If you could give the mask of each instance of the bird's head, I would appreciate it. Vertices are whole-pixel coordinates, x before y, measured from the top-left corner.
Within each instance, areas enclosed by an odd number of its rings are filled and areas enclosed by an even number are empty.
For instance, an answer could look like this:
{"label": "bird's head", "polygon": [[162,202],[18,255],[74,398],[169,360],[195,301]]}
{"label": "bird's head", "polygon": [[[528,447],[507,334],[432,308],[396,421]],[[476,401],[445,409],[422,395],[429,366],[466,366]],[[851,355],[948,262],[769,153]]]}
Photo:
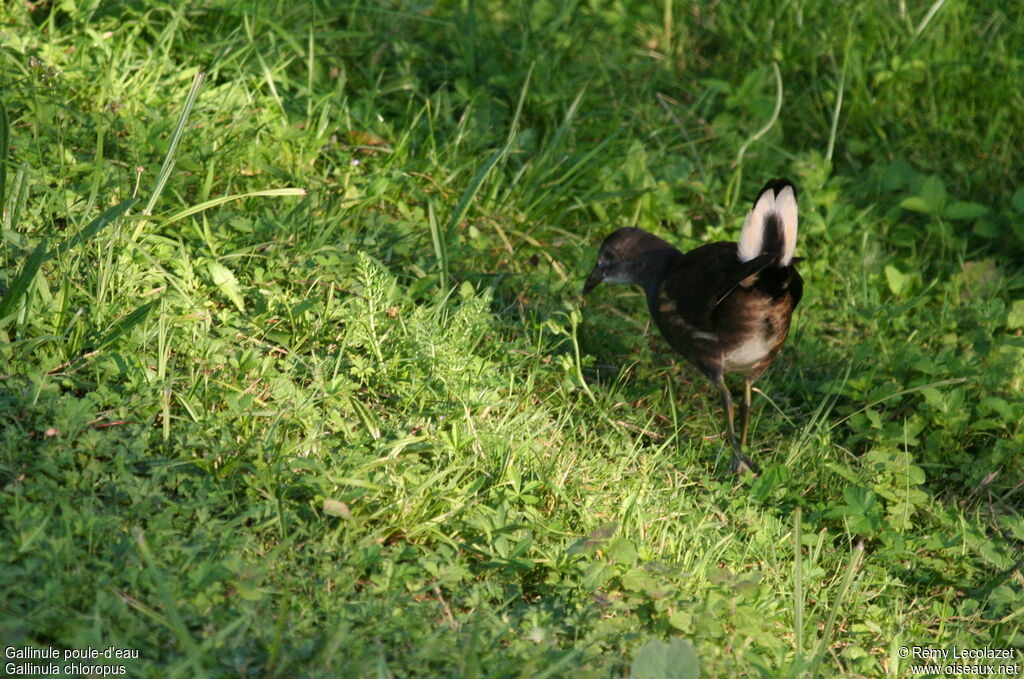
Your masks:
{"label": "bird's head", "polygon": [[635,284],[646,288],[657,281],[662,273],[665,262],[680,254],[678,250],[662,239],[642,229],[633,227],[625,227],[617,230],[606,237],[599,249],[597,261],[585,283],[582,291],[585,296],[601,282]]}

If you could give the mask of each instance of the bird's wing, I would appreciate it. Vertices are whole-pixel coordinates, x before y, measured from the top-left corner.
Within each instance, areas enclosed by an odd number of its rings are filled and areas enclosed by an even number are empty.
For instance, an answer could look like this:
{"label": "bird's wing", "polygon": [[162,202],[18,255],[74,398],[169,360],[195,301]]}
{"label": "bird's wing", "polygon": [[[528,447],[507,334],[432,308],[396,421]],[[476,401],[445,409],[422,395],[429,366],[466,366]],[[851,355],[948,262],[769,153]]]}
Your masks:
{"label": "bird's wing", "polygon": [[698,330],[712,331],[712,315],[717,305],[738,286],[755,277],[771,263],[773,256],[763,255],[746,262],[739,262],[735,243],[719,242],[706,245],[687,253],[662,284],[659,297],[672,302],[675,310],[686,324]]}

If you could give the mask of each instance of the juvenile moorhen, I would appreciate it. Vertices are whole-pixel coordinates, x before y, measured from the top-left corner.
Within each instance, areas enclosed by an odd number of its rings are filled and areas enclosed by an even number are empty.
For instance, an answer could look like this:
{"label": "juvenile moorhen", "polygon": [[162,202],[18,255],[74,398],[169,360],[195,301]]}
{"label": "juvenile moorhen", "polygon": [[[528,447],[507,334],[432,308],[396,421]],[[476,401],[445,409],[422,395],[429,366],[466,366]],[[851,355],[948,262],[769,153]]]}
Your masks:
{"label": "juvenile moorhen", "polygon": [[[759,467],[743,453],[748,431],[752,384],[775,359],[788,334],[792,313],[802,297],[803,282],[794,265],[798,213],[795,187],[788,179],[773,179],[761,191],[743,225],[738,243],[718,242],[703,245],[685,254],[657,236],[638,228],[624,227],[610,234],[601,245],[596,263],[583,288],[584,295],[602,282],[635,284],[644,289],[650,313],[666,341],[708,377],[720,392],[726,416],[726,432],[733,451],[732,470],[759,472]],[[726,373],[738,373],[744,377],[740,437],[735,436],[733,399],[724,378]]]}

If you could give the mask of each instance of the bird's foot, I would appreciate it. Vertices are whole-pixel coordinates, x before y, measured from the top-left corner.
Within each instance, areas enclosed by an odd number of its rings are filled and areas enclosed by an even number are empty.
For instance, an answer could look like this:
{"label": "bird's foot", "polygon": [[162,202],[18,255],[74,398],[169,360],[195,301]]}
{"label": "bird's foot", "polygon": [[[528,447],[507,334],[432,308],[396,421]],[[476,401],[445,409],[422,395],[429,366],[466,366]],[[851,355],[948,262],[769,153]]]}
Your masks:
{"label": "bird's foot", "polygon": [[734,452],[731,469],[733,473],[740,475],[749,471],[755,475],[760,473],[760,467],[744,455],[742,453]]}

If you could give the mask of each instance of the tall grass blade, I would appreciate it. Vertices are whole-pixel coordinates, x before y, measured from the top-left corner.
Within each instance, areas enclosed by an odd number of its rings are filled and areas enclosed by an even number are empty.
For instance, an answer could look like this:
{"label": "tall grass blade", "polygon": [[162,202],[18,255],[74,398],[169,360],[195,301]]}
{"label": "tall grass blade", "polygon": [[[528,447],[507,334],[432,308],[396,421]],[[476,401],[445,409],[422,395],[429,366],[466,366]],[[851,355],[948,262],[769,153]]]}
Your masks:
{"label": "tall grass blade", "polygon": [[157,301],[152,301],[137,308],[126,316],[118,320],[98,344],[93,352],[97,351],[111,344],[120,337],[143,321],[152,309],[157,303]]}
{"label": "tall grass blade", "polygon": [[483,167],[477,173],[474,178],[464,191],[450,219],[445,232],[446,238],[450,238],[458,224],[462,219],[490,171],[507,153],[514,139],[514,135],[511,135],[505,145],[494,153]]}
{"label": "tall grass blade", "polygon": [[449,286],[449,271],[447,247],[447,239],[441,234],[435,212],[433,202],[428,202],[427,209],[428,223],[431,235],[432,242],[439,267],[440,283],[440,289],[442,294],[446,294]]}
{"label": "tall grass blade", "polygon": [[673,4],[672,0],[664,0],[662,30],[662,44],[661,46],[663,55],[667,58],[671,58],[673,34]]}
{"label": "tall grass blade", "polygon": [[7,203],[7,207],[6,211],[0,209],[3,219],[3,227],[8,230],[12,230],[19,222],[21,214],[26,202],[28,191],[28,174],[26,165],[21,165],[15,173],[12,179],[12,186]]}
{"label": "tall grass blade", "polygon": [[859,409],[835,421],[828,428],[828,432],[833,430],[853,417],[860,413],[870,409],[879,404],[891,399],[922,391],[928,388],[934,388],[965,383],[971,381],[971,377],[959,377],[942,380],[912,387],[900,390],[877,399],[871,402]]}
{"label": "tall grass blade", "polygon": [[[174,165],[174,159],[178,145],[183,135],[186,123],[199,93],[205,76],[204,72],[198,72],[195,76],[173,135],[153,192],[143,212],[144,215],[150,215],[166,184]],[[137,238],[144,224],[140,223],[133,237]]]}
{"label": "tall grass blade", "polygon": [[783,83],[778,63],[773,62],[772,67],[776,85],[776,99],[772,114],[766,124],[742,144],[738,151],[734,163],[736,167],[727,187],[725,205],[730,206],[735,204],[738,197],[742,175],[742,161],[748,148],[768,132],[778,120],[783,102]]}
{"label": "tall grass blade", "polygon": [[276,197],[295,196],[300,197],[308,195],[306,190],[301,188],[277,188],[218,197],[187,208],[162,220],[161,225],[166,226],[216,206],[233,201],[251,197]]}
{"label": "tall grass blade", "polygon": [[198,644],[191,634],[171,593],[164,575],[157,566],[154,556],[147,543],[142,529],[135,526],[132,530],[133,537],[151,580],[164,607],[169,630],[176,637],[192,665],[196,677],[204,677],[208,676],[201,664],[201,651]]}
{"label": "tall grass blade", "polygon": [[0,98],[0,215],[2,215],[5,203],[6,189],[6,183],[7,159],[9,147],[9,122],[4,102]]}
{"label": "tall grass blade", "polygon": [[773,62],[772,67],[776,85],[776,98],[772,114],[764,126],[753,135],[745,141],[738,151],[735,164],[740,165],[745,154],[750,145],[751,145],[767,133],[774,125],[777,121],[779,117],[783,100],[783,84],[780,69],[777,62]]}
{"label": "tall grass blade", "polygon": [[0,328],[6,323],[8,316],[12,315],[21,299],[27,292],[41,265],[46,259],[47,242],[44,238],[38,245],[26,261],[20,272],[14,279],[10,286],[0,301]]}
{"label": "tall grass blade", "polygon": [[802,508],[798,505],[795,510],[794,525],[794,641],[796,657],[801,659],[803,652],[804,612],[804,592],[802,554]]}
{"label": "tall grass blade", "polygon": [[582,316],[578,310],[573,310],[568,316],[571,328],[570,335],[573,347],[574,355],[574,365],[577,379],[582,388],[592,402],[596,403],[596,399],[585,379],[582,370],[582,361],[578,333],[579,327],[582,323]]}
{"label": "tall grass blade", "polygon": [[105,227],[123,215],[138,202],[139,198],[130,198],[108,209],[78,232],[58,245],[46,255],[44,262],[64,254],[89,240]]}
{"label": "tall grass blade", "polygon": [[848,34],[844,51],[842,68],[840,75],[839,83],[836,94],[836,99],[832,114],[829,136],[825,155],[825,159],[831,163],[834,151],[837,132],[843,101],[849,58],[851,43],[850,35]]}
{"label": "tall grass blade", "polygon": [[931,6],[914,31],[913,36],[915,39],[923,33],[934,17],[941,9],[947,0],[936,0]]}
{"label": "tall grass blade", "polygon": [[816,671],[827,653],[838,613],[849,591],[863,555],[864,547],[863,540],[860,540],[851,553],[845,578],[832,606],[814,657],[805,676],[814,677]]}
{"label": "tall grass blade", "polygon": [[532,62],[524,79],[517,102],[516,108],[511,122],[509,126],[509,133],[507,139],[507,144],[511,142],[517,133],[522,112],[532,77],[536,62]]}

